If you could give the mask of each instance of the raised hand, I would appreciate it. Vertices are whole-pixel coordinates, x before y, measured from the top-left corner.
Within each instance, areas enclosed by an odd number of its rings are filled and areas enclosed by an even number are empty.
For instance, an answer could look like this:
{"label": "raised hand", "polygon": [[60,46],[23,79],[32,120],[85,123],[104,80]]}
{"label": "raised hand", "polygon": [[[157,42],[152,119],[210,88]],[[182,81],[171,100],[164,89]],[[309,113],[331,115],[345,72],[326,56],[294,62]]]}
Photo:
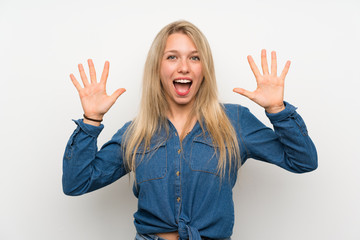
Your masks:
{"label": "raised hand", "polygon": [[247,58],[251,69],[255,76],[257,84],[256,90],[252,92],[241,88],[234,88],[233,91],[242,95],[248,98],[264,108],[269,113],[276,113],[282,111],[285,107],[283,102],[284,90],[284,81],[289,69],[290,65],[290,61],[287,61],[283,70],[280,76],[277,76],[277,60],[275,51],[271,52],[271,73],[269,73],[268,65],[267,61],[266,50],[263,49],[261,52],[261,63],[263,74],[261,74],[253,59],[250,55]]}
{"label": "raised hand", "polygon": [[[90,77],[90,82],[89,82],[83,67],[81,63],[78,66],[81,78],[83,84],[83,88],[72,73],[70,77],[79,94],[82,106],[84,113],[87,117],[92,119],[101,120],[106,112],[110,109],[120,95],[126,91],[124,88],[117,89],[112,95],[108,96],[106,92],[106,84],[108,76],[109,70],[109,62],[106,60],[100,81],[101,82],[97,82],[96,78],[96,74],[93,62],[90,58],[88,61]],[[100,125],[98,123],[84,119],[84,123],[89,123],[95,125]]]}

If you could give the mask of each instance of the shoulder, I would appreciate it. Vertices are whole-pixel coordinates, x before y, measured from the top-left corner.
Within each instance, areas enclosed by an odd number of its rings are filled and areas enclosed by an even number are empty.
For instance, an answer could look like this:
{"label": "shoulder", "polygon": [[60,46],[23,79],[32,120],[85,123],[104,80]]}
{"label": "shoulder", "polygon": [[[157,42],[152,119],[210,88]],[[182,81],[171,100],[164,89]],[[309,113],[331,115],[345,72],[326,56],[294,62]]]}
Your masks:
{"label": "shoulder", "polygon": [[227,103],[222,104],[223,108],[224,106],[225,111],[239,111],[248,110],[248,108],[239,104]]}
{"label": "shoulder", "polygon": [[244,114],[246,115],[251,112],[249,110],[247,107],[237,104],[225,103],[226,104],[222,104],[225,112],[230,119],[231,120],[237,120],[241,118]]}
{"label": "shoulder", "polygon": [[121,142],[123,138],[125,135],[125,134],[132,122],[130,121],[128,122],[126,122],[114,135],[112,139],[116,141]]}
{"label": "shoulder", "polygon": [[260,123],[259,119],[254,115],[253,115],[247,107],[237,104],[223,104],[225,113],[234,127],[239,130],[243,131],[250,130],[254,127],[258,127]]}

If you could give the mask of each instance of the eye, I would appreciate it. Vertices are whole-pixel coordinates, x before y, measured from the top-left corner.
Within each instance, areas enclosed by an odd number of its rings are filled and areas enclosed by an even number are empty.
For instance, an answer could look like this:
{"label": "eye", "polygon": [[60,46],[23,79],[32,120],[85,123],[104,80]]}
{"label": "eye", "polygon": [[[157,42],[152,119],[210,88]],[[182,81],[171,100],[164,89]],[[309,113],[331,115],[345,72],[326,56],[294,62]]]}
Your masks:
{"label": "eye", "polygon": [[200,61],[200,60],[199,56],[193,56],[189,59],[196,61]]}
{"label": "eye", "polygon": [[176,59],[176,56],[172,55],[171,55],[167,57],[167,59],[172,60]]}

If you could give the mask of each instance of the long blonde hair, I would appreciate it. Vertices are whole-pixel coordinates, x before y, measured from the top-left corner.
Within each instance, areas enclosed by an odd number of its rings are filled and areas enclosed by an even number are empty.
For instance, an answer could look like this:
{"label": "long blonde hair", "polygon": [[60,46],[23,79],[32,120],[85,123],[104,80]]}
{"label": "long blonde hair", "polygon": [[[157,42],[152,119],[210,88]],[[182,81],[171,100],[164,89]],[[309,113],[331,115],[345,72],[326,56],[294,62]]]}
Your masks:
{"label": "long blonde hair", "polygon": [[[204,78],[195,98],[193,109],[184,128],[189,127],[190,119],[196,117],[204,133],[206,128],[211,137],[217,153],[219,156],[218,171],[222,177],[225,172],[226,167],[228,163],[230,172],[233,162],[240,167],[240,153],[236,133],[233,127],[224,111],[223,107],[219,102],[215,74],[214,65],[210,47],[205,37],[199,29],[188,21],[176,21],[166,26],[158,33],[153,42],[148,53],[144,69],[142,95],[139,112],[128,128],[125,134],[124,143],[125,155],[124,153],[125,164],[128,169],[135,172],[136,168],[136,155],[141,144],[141,148],[147,148],[150,144],[150,139],[161,129],[165,129],[168,133],[168,125],[166,115],[169,109],[165,96],[165,93],[160,80],[160,67],[167,39],[172,33],[182,33],[187,35],[194,43],[199,53]],[[180,139],[185,135],[181,132]]]}

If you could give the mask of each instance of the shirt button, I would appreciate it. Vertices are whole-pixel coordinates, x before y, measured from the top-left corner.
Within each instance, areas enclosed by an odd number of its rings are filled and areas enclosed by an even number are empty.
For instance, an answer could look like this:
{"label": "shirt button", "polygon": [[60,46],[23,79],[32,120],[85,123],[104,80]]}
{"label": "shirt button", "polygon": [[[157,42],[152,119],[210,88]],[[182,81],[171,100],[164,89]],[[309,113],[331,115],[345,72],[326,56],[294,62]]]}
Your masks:
{"label": "shirt button", "polygon": [[180,202],[181,198],[179,196],[177,199],[177,202]]}
{"label": "shirt button", "polygon": [[179,170],[178,172],[177,170],[176,175],[179,176],[180,174]]}
{"label": "shirt button", "polygon": [[180,155],[181,149],[178,149],[177,153],[178,151],[178,155],[179,153]]}

